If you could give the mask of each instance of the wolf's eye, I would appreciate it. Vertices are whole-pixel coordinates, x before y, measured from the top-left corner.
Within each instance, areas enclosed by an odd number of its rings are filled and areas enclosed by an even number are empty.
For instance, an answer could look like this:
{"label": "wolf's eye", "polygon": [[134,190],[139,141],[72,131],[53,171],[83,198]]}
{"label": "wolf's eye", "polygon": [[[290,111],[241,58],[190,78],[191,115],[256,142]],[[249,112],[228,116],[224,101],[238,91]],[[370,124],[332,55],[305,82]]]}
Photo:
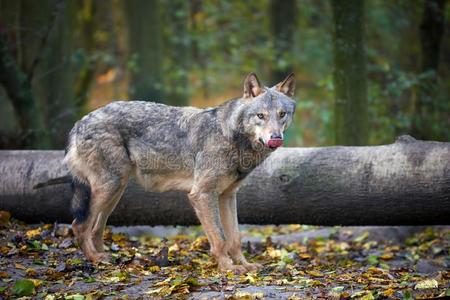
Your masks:
{"label": "wolf's eye", "polygon": [[262,113],[258,113],[257,116],[259,119],[264,119],[264,115]]}
{"label": "wolf's eye", "polygon": [[286,112],[280,112],[279,114],[280,118],[283,118],[286,114]]}

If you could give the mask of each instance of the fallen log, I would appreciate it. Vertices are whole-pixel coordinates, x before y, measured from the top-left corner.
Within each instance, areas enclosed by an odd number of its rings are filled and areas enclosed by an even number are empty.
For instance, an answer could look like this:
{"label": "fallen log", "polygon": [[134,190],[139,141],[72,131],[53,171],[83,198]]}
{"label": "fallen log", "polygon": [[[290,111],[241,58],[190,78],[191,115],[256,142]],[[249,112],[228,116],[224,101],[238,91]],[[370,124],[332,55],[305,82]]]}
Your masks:
{"label": "fallen log", "polygon": [[[249,176],[238,194],[239,222],[251,224],[286,224],[293,223],[326,225],[450,225],[450,143],[418,141],[408,136],[401,136],[394,144],[378,146],[357,147],[283,148],[277,150]],[[72,220],[69,209],[72,194],[69,183],[32,188],[38,184],[67,174],[67,169],[62,163],[63,151],[0,151],[0,210],[10,211],[14,217],[27,222],[68,222]],[[146,224],[151,225],[189,225],[198,223],[185,194],[177,192],[157,193],[146,192],[131,179],[122,199],[110,218],[109,224],[120,225]]]}

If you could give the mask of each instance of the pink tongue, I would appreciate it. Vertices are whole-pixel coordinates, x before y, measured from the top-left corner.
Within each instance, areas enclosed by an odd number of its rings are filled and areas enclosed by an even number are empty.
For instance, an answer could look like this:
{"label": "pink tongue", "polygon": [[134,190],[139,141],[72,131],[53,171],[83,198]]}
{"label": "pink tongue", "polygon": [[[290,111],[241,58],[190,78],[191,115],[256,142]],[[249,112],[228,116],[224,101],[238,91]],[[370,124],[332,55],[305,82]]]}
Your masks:
{"label": "pink tongue", "polygon": [[281,139],[271,139],[267,142],[267,146],[274,148],[279,147],[283,145],[283,140]]}

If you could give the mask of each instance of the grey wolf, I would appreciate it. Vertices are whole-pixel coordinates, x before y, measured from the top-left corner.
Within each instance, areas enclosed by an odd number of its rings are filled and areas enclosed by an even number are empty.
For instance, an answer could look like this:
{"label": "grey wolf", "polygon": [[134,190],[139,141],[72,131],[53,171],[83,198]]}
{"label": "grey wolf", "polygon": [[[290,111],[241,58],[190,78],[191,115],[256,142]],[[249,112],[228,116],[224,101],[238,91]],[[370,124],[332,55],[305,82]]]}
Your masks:
{"label": "grey wolf", "polygon": [[280,83],[270,88],[262,85],[253,72],[245,78],[243,97],[228,101],[216,107],[204,109],[189,107],[176,107],[144,101],[121,101],[113,102],[88,114],[76,123],[70,133],[65,159],[73,180],[74,194],[72,204],[72,210],[74,214],[73,231],[79,245],[87,258],[93,261],[109,259],[104,251],[103,232],[109,216],[122,196],[130,176],[134,175],[145,188],[152,191],[178,190],[186,192],[210,243],[210,250],[217,262],[219,269],[223,271],[229,270],[240,273],[258,269],[261,265],[248,262],[242,253],[236,206],[236,192],[246,176],[283,143],[283,133],[291,123],[296,105],[292,97],[295,89],[294,74],[290,75]]}

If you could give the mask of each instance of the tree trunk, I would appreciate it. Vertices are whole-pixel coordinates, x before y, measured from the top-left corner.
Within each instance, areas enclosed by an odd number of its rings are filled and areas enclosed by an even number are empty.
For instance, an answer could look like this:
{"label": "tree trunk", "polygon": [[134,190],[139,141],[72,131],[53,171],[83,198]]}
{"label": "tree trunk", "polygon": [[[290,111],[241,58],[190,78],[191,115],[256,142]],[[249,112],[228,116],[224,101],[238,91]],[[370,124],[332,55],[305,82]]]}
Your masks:
{"label": "tree trunk", "polygon": [[[79,108],[76,104],[76,99],[74,86],[76,79],[76,74],[71,61],[74,48],[74,37],[73,39],[76,13],[76,6],[74,1],[62,1],[62,6],[61,11],[57,17],[56,24],[49,42],[48,56],[46,62],[47,75],[44,77],[46,86],[48,103],[47,112],[48,125],[55,146],[61,148],[65,146],[67,141],[67,134],[77,120]],[[49,69],[52,73],[47,73]]]}
{"label": "tree trunk", "polygon": [[43,118],[43,115],[37,104],[33,94],[30,82],[27,75],[21,70],[16,61],[10,52],[2,37],[0,37],[0,82],[3,86],[14,108],[21,131],[25,138],[24,143],[25,148],[48,148],[50,144]]}
{"label": "tree trunk", "polygon": [[203,7],[203,0],[190,0],[190,17],[191,28],[193,33],[192,44],[192,58],[199,71],[200,83],[201,88],[203,93],[203,98],[208,99],[210,95],[210,89],[206,65],[208,60],[208,55],[211,54],[203,50],[201,46],[200,40],[205,31],[204,28],[206,25],[202,21],[202,17],[205,13]]}
{"label": "tree trunk", "polygon": [[[294,223],[324,225],[421,225],[450,224],[450,143],[417,141],[404,135],[393,144],[381,146],[363,147],[287,148],[278,149],[261,165],[252,172],[238,193],[239,218],[241,223],[262,224],[287,224]],[[69,184],[61,184],[32,189],[37,184],[67,174],[67,168],[62,165],[63,151],[0,151],[0,210],[9,210],[16,218],[29,222],[71,222],[69,203],[72,195]],[[129,184],[122,199],[110,219],[110,224],[121,225],[144,224],[181,225],[196,224],[197,220],[184,193],[173,192],[161,193],[146,192],[132,180]]]}
{"label": "tree trunk", "polygon": [[66,142],[66,132],[69,132],[77,118],[74,89],[75,73],[71,63],[71,58],[73,51],[73,36],[75,20],[76,2],[72,1],[53,0],[35,1],[21,1],[20,24],[25,29],[21,35],[22,43],[21,58],[23,69],[30,75],[33,92],[44,112],[46,125],[49,131],[53,147],[63,147]]}
{"label": "tree trunk", "polygon": [[167,41],[168,47],[168,52],[170,59],[170,66],[168,72],[167,88],[165,89],[167,102],[169,104],[179,106],[184,106],[188,105],[189,96],[188,87],[189,62],[190,58],[190,37],[188,33],[189,2],[185,0],[173,0],[166,3],[167,21],[166,27],[168,28]]}
{"label": "tree trunk", "polygon": [[[1,63],[0,80],[2,84],[14,111],[14,117],[17,121],[17,125],[15,136],[18,147],[27,149],[38,148],[45,149],[50,148],[50,141],[45,122],[44,112],[37,96],[31,82],[32,77],[31,66],[35,64],[36,58],[43,41],[45,27],[42,21],[48,21],[48,12],[44,15],[41,14],[45,9],[27,11],[25,6],[31,2],[21,1],[4,1],[0,0],[0,17],[2,28],[2,35],[0,38],[1,50],[0,57]],[[39,26],[33,26],[37,23],[36,19],[40,21]],[[27,23],[23,23],[23,19],[27,19]],[[44,4],[38,3],[41,8]]]}
{"label": "tree trunk", "polygon": [[163,61],[163,43],[160,2],[159,0],[124,0],[125,8],[125,12],[128,28],[129,50],[129,61],[130,71],[129,96],[134,100],[146,100],[150,101],[163,102]]}
{"label": "tree trunk", "polygon": [[364,45],[364,1],[358,0],[349,0],[345,1],[333,0],[332,4],[334,21],[334,62],[335,66],[334,75],[335,103],[335,136],[336,144],[347,145],[366,145],[368,141],[368,103],[367,92],[366,61]]}
{"label": "tree trunk", "polygon": [[81,116],[85,115],[88,111],[86,107],[89,99],[90,88],[93,82],[96,62],[93,58],[95,47],[94,37],[95,33],[96,5],[96,0],[84,0],[79,3],[78,9],[80,9],[78,24],[81,40],[83,59],[82,65],[76,79],[75,88],[75,97],[77,106],[79,109],[79,115]]}
{"label": "tree trunk", "polygon": [[445,11],[444,8],[447,0],[429,0],[424,2],[424,6],[421,25],[420,26],[421,54],[421,72],[424,77],[419,86],[417,98],[415,104],[411,132],[419,138],[433,138],[433,130],[432,126],[435,121],[434,115],[436,114],[434,101],[435,101],[436,92],[438,81],[438,70],[440,55],[440,49],[444,32]]}
{"label": "tree trunk", "polygon": [[292,65],[289,64],[291,54],[294,42],[294,36],[296,25],[297,6],[295,0],[285,0],[281,1],[277,0],[271,0],[269,8],[271,19],[272,34],[274,39],[275,56],[275,64],[272,73],[272,82],[276,83],[284,79],[292,71]]}

